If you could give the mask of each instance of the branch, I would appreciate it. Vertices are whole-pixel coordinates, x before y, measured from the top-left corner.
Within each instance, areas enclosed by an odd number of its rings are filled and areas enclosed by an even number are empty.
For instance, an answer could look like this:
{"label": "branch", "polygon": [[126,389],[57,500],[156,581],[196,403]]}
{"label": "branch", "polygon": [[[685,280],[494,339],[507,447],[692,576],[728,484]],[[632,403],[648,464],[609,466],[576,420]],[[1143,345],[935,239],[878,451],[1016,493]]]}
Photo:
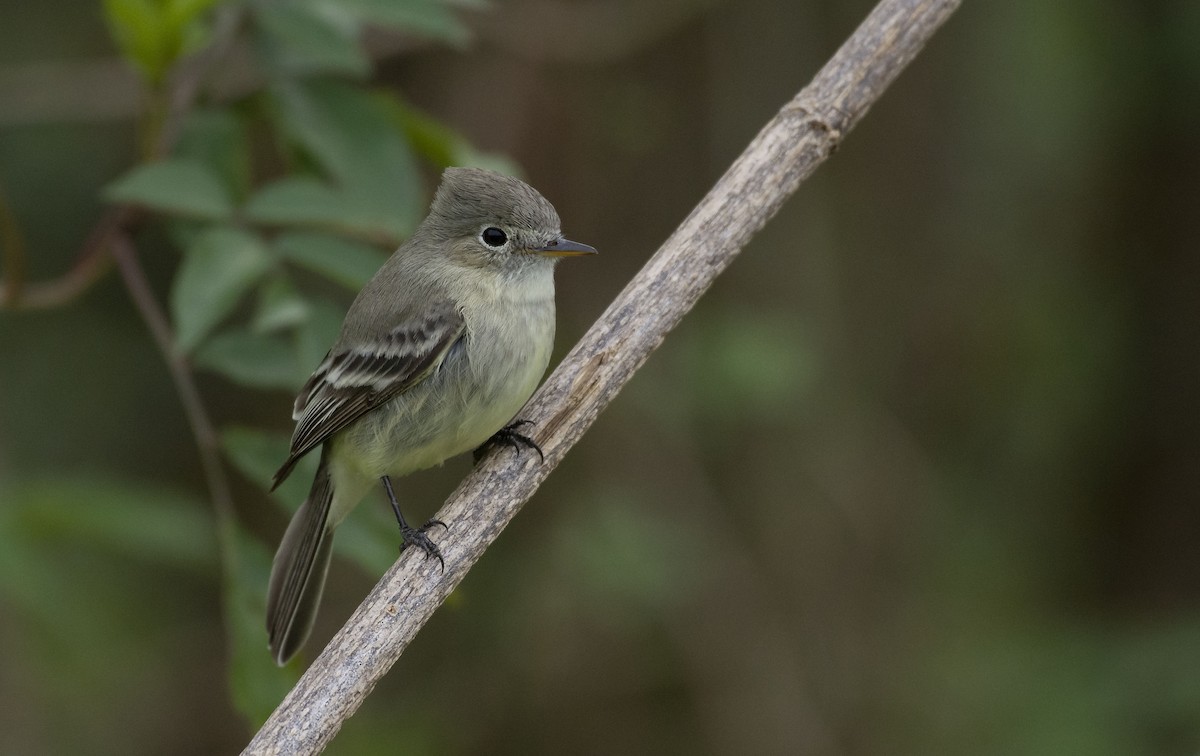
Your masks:
{"label": "branch", "polygon": [[[6,247],[6,272],[9,278],[8,282],[0,281],[0,309],[47,309],[63,306],[84,292],[108,269],[110,245],[116,233],[135,227],[145,214],[133,207],[123,205],[107,209],[91,230],[74,263],[67,272],[52,280],[33,283],[23,282],[24,254],[23,246]],[[15,218],[10,218],[13,228],[12,234],[19,238]]]}
{"label": "branch", "polygon": [[117,233],[111,240],[112,254],[124,283],[165,362],[182,404],[200,456],[203,471],[218,521],[218,533],[227,576],[237,575],[236,565],[231,562],[235,557],[236,515],[230,483],[221,461],[219,437],[205,408],[188,363],[176,347],[167,315],[157,301],[138,259],[134,245],[125,233]]}
{"label": "branch", "polygon": [[778,112],[563,361],[520,414],[533,422],[546,457],[544,465],[528,454],[519,463],[504,455],[490,455],[462,482],[437,516],[453,525],[452,536],[442,542],[445,572],[412,550],[407,550],[366,598],[252,740],[243,754],[308,754],[321,752],[405,649],[423,625],[604,408],[743,247],[838,144],[954,10],[961,0],[883,0],[807,86]]}

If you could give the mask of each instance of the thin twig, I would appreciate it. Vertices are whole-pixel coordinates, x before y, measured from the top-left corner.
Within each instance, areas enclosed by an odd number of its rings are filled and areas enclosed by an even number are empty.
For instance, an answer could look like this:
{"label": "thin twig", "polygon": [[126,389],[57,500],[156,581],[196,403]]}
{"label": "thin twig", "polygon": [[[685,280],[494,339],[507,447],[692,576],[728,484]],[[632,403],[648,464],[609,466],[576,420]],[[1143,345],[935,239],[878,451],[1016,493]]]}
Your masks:
{"label": "thin twig", "polygon": [[544,465],[528,454],[519,464],[507,456],[489,455],[461,484],[437,516],[453,526],[452,538],[443,539],[444,575],[436,564],[406,552],[379,582],[249,744],[244,754],[313,754],[323,749],[397,659],[426,621],[598,415],[728,264],[806,178],[822,163],[958,5],[960,0],[883,0],[805,89],[779,111],[557,368],[520,415],[533,421],[537,439],[546,453]]}
{"label": "thin twig", "polygon": [[199,394],[189,364],[176,347],[167,316],[157,301],[141,267],[134,245],[126,234],[118,233],[111,239],[112,256],[130,296],[162,356],[184,409],[197,449],[217,519],[222,567],[226,578],[238,575],[236,515],[230,483],[222,463],[218,435]]}
{"label": "thin twig", "polygon": [[[90,231],[75,262],[67,272],[58,278],[39,282],[25,282],[14,294],[6,284],[0,281],[0,309],[49,309],[65,305],[83,293],[107,270],[110,263],[109,246],[114,235],[122,230],[135,228],[144,216],[143,212],[131,206],[117,206],[107,209]],[[6,269],[9,276],[13,273]]]}

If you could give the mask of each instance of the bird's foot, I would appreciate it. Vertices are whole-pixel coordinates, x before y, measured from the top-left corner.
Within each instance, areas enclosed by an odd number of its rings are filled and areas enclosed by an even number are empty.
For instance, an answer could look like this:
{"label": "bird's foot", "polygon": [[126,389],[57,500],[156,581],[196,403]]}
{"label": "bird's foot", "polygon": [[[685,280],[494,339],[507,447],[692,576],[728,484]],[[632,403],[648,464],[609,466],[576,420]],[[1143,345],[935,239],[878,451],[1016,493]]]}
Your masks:
{"label": "bird's foot", "polygon": [[427,531],[434,526],[438,526],[448,530],[444,522],[432,518],[419,528],[413,528],[403,524],[400,529],[404,539],[400,549],[401,553],[411,545],[424,553],[426,558],[433,557],[437,558],[444,573],[444,560],[439,547],[428,537]]}
{"label": "bird's foot", "polygon": [[473,458],[476,463],[480,461],[484,454],[493,447],[504,446],[510,447],[519,455],[523,447],[533,449],[538,453],[540,460],[544,463],[544,455],[540,447],[533,439],[517,430],[524,425],[532,425],[532,420],[517,420],[499,430],[473,451]]}

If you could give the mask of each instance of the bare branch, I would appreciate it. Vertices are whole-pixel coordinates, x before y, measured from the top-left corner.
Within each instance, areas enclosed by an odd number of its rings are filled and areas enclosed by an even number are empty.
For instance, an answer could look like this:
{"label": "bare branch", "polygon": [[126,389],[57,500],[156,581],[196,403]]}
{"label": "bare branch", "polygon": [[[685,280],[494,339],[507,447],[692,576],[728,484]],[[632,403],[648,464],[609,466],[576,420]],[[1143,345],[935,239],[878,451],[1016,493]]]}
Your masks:
{"label": "bare branch", "polygon": [[[21,279],[24,251],[19,246],[14,253],[11,249],[6,255],[10,268],[5,271],[10,278],[16,274],[21,283],[15,286],[8,282],[0,280],[0,309],[47,309],[63,306],[88,289],[107,269],[110,262],[109,249],[113,236],[122,230],[134,227],[145,216],[139,209],[123,205],[110,208],[102,215],[90,232],[73,265],[66,273],[50,281],[28,282]],[[15,217],[9,221],[16,227]]]}
{"label": "bare branch", "polygon": [[597,416],[736,255],[843,138],[959,4],[959,0],[883,0],[806,88],[779,111],[557,368],[519,416],[530,419],[546,456],[544,465],[528,454],[520,463],[505,455],[489,456],[461,484],[437,516],[452,525],[452,536],[441,543],[446,573],[410,550],[392,567],[312,665],[248,746],[244,754],[309,754],[321,751],[394,663],[427,620]]}
{"label": "bare branch", "polygon": [[218,533],[225,575],[230,576],[237,574],[235,561],[236,515],[229,480],[221,461],[219,438],[205,408],[188,363],[176,347],[167,316],[157,301],[141,267],[134,245],[125,233],[114,233],[111,242],[112,255],[131,298],[137,308],[164,360],[181,401],[196,444],[218,522]]}

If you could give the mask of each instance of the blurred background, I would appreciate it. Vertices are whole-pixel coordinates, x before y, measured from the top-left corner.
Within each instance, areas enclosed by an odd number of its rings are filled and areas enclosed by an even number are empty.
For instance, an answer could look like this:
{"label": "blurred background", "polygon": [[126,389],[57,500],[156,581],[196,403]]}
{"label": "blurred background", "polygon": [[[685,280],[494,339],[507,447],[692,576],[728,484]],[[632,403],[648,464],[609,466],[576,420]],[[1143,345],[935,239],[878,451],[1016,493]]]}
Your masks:
{"label": "blurred background", "polygon": [[[1122,0],[967,2],[827,162],[737,260],[574,449],[333,742],[330,753],[1195,754],[1200,747],[1200,307],[1200,3]],[[288,86],[327,103],[367,90],[395,120],[402,187],[382,193],[387,217],[338,256],[261,231],[272,288],[229,304],[222,338],[187,312],[180,290],[204,227],[154,200],[164,175],[115,182],[145,160],[155,78],[172,53],[138,47],[136,13],[171,3],[47,1],[0,7],[0,166],[6,277],[12,280],[18,246],[29,286],[69,271],[106,205],[100,193],[166,209],[137,229],[138,256],[179,337],[191,332],[202,402],[221,432],[237,515],[234,531],[215,517],[196,447],[166,366],[114,269],[54,307],[0,311],[0,753],[235,753],[393,559],[399,541],[382,498],[362,506],[334,569],[313,640],[292,669],[273,670],[260,624],[267,563],[306,479],[274,502],[263,487],[290,429],[290,395],[329,343],[281,353],[289,368],[262,376],[276,334],[326,334],[388,246],[424,211],[441,163],[471,161],[517,169],[558,207],[567,236],[598,246],[601,257],[559,267],[559,357],[570,347],[777,109],[810,79],[874,5],[870,0],[527,0],[478,3],[326,1],[300,21],[259,2],[209,80],[176,151],[203,157],[229,123],[238,132],[235,203],[282,176],[340,177]],[[414,518],[429,517],[470,467],[462,458],[399,483]],[[182,53],[202,48],[229,3],[203,8],[176,41]],[[289,208],[254,195],[246,217],[287,228]],[[345,24],[340,5],[366,28],[359,59],[344,44]]]}

